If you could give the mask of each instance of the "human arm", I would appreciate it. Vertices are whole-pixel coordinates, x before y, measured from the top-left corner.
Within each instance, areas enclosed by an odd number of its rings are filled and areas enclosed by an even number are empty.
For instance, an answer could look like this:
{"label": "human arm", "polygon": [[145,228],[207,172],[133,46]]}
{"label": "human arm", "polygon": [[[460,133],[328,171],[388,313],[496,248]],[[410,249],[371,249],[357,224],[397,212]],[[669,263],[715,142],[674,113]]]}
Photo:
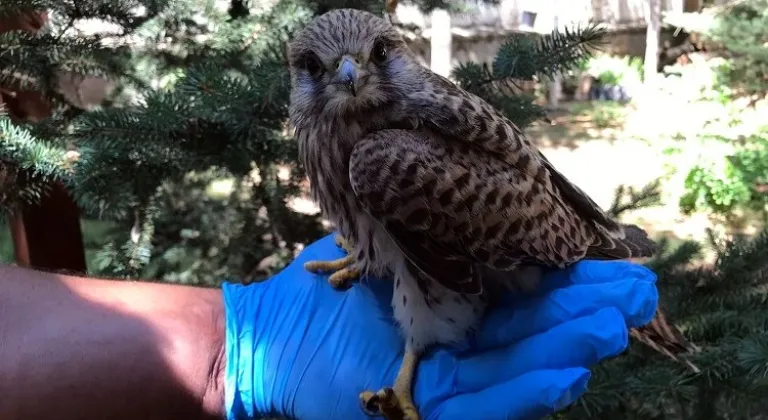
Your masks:
{"label": "human arm", "polygon": [[[334,259],[342,255],[329,235],[309,246],[290,266],[266,282],[245,286],[226,284],[223,294],[216,290],[153,283],[95,280],[7,267],[0,268],[0,415],[3,420],[67,418],[73,420],[183,419],[250,418],[272,414],[302,419],[363,419],[356,393],[391,382],[402,354],[401,340],[392,322],[387,297],[392,288],[387,280],[371,281],[343,292],[332,289],[326,278],[309,273],[301,267],[306,259]],[[426,420],[464,418],[468,410],[482,405],[488,418],[525,419],[560,409],[584,393],[591,365],[622,351],[628,343],[625,325],[636,326],[649,322],[656,305],[655,275],[635,264],[587,262],[546,277],[552,291],[491,313],[465,353],[443,348],[426,357],[417,373],[415,399]]]}
{"label": "human arm", "polygon": [[0,418],[7,420],[36,419],[95,420],[99,419],[130,420],[197,420],[221,419],[223,411],[223,392],[221,384],[224,317],[220,290],[153,283],[104,280],[49,273],[4,265],[0,270]]}

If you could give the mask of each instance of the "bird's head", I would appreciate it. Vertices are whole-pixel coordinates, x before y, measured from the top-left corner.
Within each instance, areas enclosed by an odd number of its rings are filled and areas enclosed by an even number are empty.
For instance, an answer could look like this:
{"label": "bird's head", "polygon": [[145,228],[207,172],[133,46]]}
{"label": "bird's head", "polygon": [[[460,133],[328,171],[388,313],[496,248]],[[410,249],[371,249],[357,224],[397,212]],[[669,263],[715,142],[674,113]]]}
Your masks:
{"label": "bird's head", "polygon": [[291,120],[299,124],[320,116],[339,118],[354,114],[364,114],[366,110],[374,109],[399,98],[418,85],[414,66],[420,66],[398,32],[389,22],[371,13],[352,9],[338,9],[326,13],[316,18],[293,38],[288,47],[288,56],[292,83],[291,100]]}

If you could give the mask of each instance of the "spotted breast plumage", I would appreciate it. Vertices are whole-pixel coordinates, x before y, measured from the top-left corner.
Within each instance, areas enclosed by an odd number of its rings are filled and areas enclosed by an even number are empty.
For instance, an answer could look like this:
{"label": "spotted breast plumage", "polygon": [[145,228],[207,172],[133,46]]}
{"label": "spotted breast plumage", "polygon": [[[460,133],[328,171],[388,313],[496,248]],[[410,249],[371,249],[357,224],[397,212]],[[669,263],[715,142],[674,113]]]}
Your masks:
{"label": "spotted breast plumage", "polygon": [[333,270],[330,280],[336,287],[365,274],[393,280],[393,312],[405,338],[405,357],[393,387],[361,394],[365,409],[411,420],[420,418],[411,398],[411,384],[419,356],[432,345],[460,342],[472,332],[489,304],[490,288],[499,283],[514,288],[536,278],[518,275],[523,267],[564,267],[583,259],[620,259],[650,256],[656,247],[640,228],[611,220],[588,196],[559,173],[514,124],[488,103],[421,66],[396,29],[384,19],[360,10],[339,9],[320,15],[292,39],[288,51],[292,83],[290,117],[299,144],[300,160],[307,171],[313,198],[338,231],[338,243],[348,251],[347,257],[334,261],[314,261],[307,264],[309,271]]}

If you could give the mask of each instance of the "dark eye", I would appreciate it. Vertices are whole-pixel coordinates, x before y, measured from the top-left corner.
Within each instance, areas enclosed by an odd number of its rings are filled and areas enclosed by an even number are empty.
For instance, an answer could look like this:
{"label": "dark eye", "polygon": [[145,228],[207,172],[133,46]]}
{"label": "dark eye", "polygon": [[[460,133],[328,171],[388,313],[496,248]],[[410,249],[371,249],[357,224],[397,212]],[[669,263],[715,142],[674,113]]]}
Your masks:
{"label": "dark eye", "polygon": [[303,66],[306,70],[311,76],[315,77],[321,74],[323,69],[322,64],[319,59],[314,53],[309,53],[304,56],[303,61]]}
{"label": "dark eye", "polygon": [[383,42],[379,41],[374,46],[372,53],[372,57],[374,61],[380,64],[387,60],[388,52],[386,46]]}

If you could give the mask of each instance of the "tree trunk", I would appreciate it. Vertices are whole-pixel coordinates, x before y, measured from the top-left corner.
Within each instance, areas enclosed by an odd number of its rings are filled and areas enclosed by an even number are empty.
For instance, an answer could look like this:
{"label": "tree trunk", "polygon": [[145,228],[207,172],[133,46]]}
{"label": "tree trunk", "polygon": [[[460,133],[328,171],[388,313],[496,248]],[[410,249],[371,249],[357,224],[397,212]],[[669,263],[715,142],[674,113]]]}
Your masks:
{"label": "tree trunk", "polygon": [[649,12],[647,22],[646,47],[644,61],[644,79],[646,86],[651,87],[655,85],[657,78],[657,68],[659,56],[660,37],[661,25],[661,0],[648,0]]}
{"label": "tree trunk", "polygon": [[[552,81],[549,92],[549,103],[550,109],[555,110],[559,108],[560,104],[560,99],[562,92],[562,77],[559,71],[551,76],[553,76]],[[553,15],[553,31],[559,31],[559,18],[557,10],[558,6],[555,1],[552,5],[554,11]]]}
{"label": "tree trunk", "polygon": [[431,50],[430,67],[433,72],[445,77],[449,77],[452,69],[451,61],[452,57],[452,45],[451,18],[448,10],[436,9],[431,13],[431,35],[430,46]]}
{"label": "tree trunk", "polygon": [[[54,271],[63,271],[79,273],[86,273],[86,264],[81,230],[79,209],[63,185],[57,182],[52,185],[48,194],[42,198],[38,205],[22,205],[11,217],[11,229],[14,245],[15,258],[18,265]],[[0,104],[5,104],[7,112],[12,121],[31,121],[47,118],[51,112],[50,106],[39,92],[17,92],[12,89],[0,86]],[[13,30],[39,31],[47,22],[47,14],[43,12],[30,12],[22,16],[8,17],[0,20],[0,33]]]}
{"label": "tree trunk", "polygon": [[81,231],[79,209],[73,201],[65,187],[59,183],[54,183],[47,195],[36,205],[24,205],[12,217],[11,228],[17,265],[52,271],[77,273],[82,274],[86,272],[86,265],[83,242]]}

